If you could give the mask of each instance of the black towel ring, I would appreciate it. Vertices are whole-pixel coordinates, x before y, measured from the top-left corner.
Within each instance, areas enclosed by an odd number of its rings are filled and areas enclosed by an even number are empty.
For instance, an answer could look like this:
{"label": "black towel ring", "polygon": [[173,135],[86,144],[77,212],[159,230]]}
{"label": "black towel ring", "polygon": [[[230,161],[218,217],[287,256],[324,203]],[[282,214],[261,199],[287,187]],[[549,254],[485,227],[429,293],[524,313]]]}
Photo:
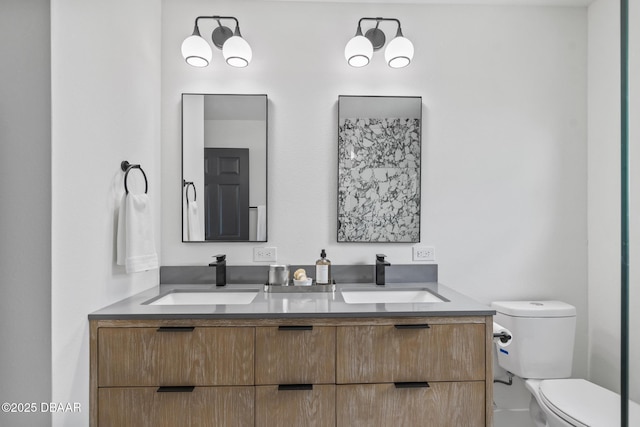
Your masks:
{"label": "black towel ring", "polygon": [[186,187],[185,194],[187,205],[189,202],[189,195],[188,197],[189,192],[189,188],[192,187],[193,189],[194,194],[193,201],[195,202],[197,199],[197,194],[195,184],[192,182],[188,182],[185,180],[183,180],[183,186],[185,186]]}
{"label": "black towel ring", "polygon": [[147,177],[144,171],[139,164],[131,164],[126,160],[121,162],[121,169],[125,172],[124,181],[124,185],[126,194],[130,194],[127,185],[127,181],[128,173],[133,169],[139,169],[143,175],[145,182],[145,195],[148,191],[148,182]]}

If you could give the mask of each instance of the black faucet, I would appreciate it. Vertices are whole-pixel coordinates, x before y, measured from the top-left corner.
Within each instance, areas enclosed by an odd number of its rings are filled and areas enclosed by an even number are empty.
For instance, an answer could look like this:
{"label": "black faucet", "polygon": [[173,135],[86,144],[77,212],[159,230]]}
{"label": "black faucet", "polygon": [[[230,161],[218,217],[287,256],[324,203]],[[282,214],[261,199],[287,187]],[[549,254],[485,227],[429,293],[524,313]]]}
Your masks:
{"label": "black faucet", "polygon": [[386,255],[382,254],[376,254],[376,285],[385,285],[385,271],[386,267],[392,265],[385,260]]}
{"label": "black faucet", "polygon": [[209,264],[210,267],[216,267],[216,286],[226,286],[226,254],[218,254],[220,255],[215,255],[216,261]]}

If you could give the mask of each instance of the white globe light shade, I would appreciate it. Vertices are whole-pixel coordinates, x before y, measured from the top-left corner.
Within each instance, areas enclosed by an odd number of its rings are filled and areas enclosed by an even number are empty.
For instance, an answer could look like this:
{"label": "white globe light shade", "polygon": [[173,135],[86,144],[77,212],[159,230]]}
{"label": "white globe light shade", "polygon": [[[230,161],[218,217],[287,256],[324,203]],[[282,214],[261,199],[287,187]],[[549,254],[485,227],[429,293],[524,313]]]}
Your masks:
{"label": "white globe light shade", "polygon": [[367,65],[370,61],[373,55],[373,46],[370,40],[361,35],[359,35],[352,38],[345,47],[345,57],[350,66],[357,67],[362,67]]}
{"label": "white globe light shade", "polygon": [[407,66],[413,58],[414,52],[414,48],[412,42],[404,37],[400,36],[394,38],[388,45],[385,50],[385,59],[388,65],[393,68],[401,68]]}
{"label": "white globe light shade", "polygon": [[227,39],[222,48],[224,59],[230,65],[236,67],[246,67],[251,62],[252,56],[252,50],[249,44],[241,36],[233,36]]}
{"label": "white globe light shade", "polygon": [[182,43],[181,50],[183,57],[188,64],[195,67],[206,67],[212,59],[212,50],[208,43],[201,37],[196,35],[193,35],[186,38]]}

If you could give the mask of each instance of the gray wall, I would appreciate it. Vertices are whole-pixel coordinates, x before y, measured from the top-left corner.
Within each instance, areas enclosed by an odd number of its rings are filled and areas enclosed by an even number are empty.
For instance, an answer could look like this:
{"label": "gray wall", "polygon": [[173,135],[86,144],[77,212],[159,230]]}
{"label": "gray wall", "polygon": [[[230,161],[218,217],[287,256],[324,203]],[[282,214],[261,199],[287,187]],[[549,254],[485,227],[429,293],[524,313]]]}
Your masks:
{"label": "gray wall", "polygon": [[3,57],[0,66],[0,203],[0,402],[35,402],[39,411],[34,414],[16,414],[0,412],[0,426],[51,426],[51,415],[40,412],[40,403],[51,401],[51,165],[50,0],[3,0],[0,4],[0,51]]}

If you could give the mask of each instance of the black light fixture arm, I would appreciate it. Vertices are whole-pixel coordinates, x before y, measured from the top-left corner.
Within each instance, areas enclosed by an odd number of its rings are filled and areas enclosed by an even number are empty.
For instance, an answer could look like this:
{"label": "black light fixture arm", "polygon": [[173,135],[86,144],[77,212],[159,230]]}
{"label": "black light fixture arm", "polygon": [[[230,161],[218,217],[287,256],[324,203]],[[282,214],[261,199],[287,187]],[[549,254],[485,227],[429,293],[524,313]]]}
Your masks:
{"label": "black light fixture arm", "polygon": [[[210,19],[218,22],[218,26],[211,35],[212,41],[217,48],[221,49],[226,40],[231,37],[234,36],[242,37],[240,31],[238,18],[231,16],[224,16],[214,15],[212,16],[199,16],[195,18],[195,22],[193,35],[200,36],[198,21],[202,19]],[[231,29],[225,26],[220,21],[222,20],[233,20],[235,23],[235,29],[232,33]]]}
{"label": "black light fixture arm", "polygon": [[401,24],[399,20],[395,18],[373,17],[364,17],[359,19],[358,24],[358,30],[361,31],[361,27],[362,21],[375,21],[376,23],[376,29],[380,22],[389,21],[395,22],[398,26],[398,30],[397,30],[401,35]]}
{"label": "black light fixture arm", "polygon": [[397,23],[399,28],[400,26],[400,22],[398,19],[394,18],[374,17],[364,17],[360,19],[358,23],[359,27],[361,25],[362,21],[366,20],[371,21],[376,21],[377,23],[385,21],[392,21]]}
{"label": "black light fixture arm", "polygon": [[402,36],[401,25],[400,21],[395,18],[373,17],[364,17],[359,19],[356,34],[358,36],[363,35],[362,30],[362,25],[363,21],[375,21],[375,27],[368,29],[363,36],[370,40],[373,46],[374,50],[378,50],[384,46],[386,42],[386,37],[383,31],[379,29],[379,23],[387,21],[395,22],[397,25],[396,37]]}
{"label": "black light fixture arm", "polygon": [[215,15],[213,16],[199,16],[195,18],[195,25],[197,28],[198,24],[198,20],[203,19],[212,19],[218,21],[226,19],[234,20],[237,29],[239,27],[239,23],[236,17],[230,16],[221,16]]}

